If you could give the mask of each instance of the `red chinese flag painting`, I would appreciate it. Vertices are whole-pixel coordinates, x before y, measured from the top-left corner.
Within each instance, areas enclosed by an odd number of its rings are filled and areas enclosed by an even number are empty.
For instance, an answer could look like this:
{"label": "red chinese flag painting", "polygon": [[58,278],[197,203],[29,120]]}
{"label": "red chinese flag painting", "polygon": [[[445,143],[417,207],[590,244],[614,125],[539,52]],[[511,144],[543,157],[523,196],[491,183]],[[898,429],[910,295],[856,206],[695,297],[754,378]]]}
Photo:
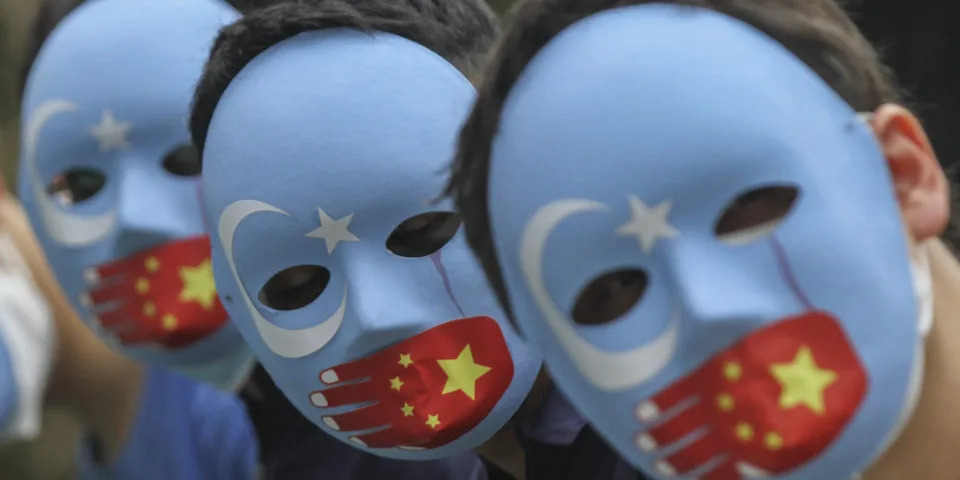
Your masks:
{"label": "red chinese flag painting", "polygon": [[837,321],[825,312],[812,312],[784,320],[751,334],[638,407],[639,419],[651,421],[670,409],[679,408],[680,412],[639,435],[637,444],[649,450],[660,449],[674,444],[698,431],[707,432],[656,464],[662,474],[681,475],[719,458],[725,459],[719,467],[700,477],[706,480],[735,480],[756,475],[782,474],[798,467],[818,456],[836,439],[851,420],[866,393],[868,376]]}
{"label": "red chinese flag painting", "polygon": [[216,293],[211,266],[209,238],[204,235],[168,243],[120,260],[99,266],[88,273],[88,281],[95,284],[85,301],[89,302],[103,328],[112,333],[125,345],[152,344],[168,348],[180,348],[191,344],[213,333],[227,321],[227,315]]}
{"label": "red chinese flag painting", "polygon": [[350,432],[385,427],[378,431],[353,437],[353,442],[373,448],[433,448],[449,443],[478,425],[493,408],[506,391],[513,378],[514,366],[499,325],[490,317],[471,317],[447,322],[367,357],[327,369],[320,374],[320,380],[331,387],[312,393],[310,399],[316,407],[331,407],[367,403],[371,404],[344,414],[323,417],[323,421],[333,429]]}

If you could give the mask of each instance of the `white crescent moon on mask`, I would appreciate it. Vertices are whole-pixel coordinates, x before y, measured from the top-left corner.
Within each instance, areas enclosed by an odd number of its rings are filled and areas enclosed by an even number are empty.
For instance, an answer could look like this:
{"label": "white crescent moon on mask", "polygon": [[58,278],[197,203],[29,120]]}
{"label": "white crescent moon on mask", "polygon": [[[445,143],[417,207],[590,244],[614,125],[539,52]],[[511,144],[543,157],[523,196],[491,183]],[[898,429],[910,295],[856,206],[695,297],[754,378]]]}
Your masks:
{"label": "white crescent moon on mask", "polygon": [[113,230],[116,222],[116,209],[112,208],[107,212],[95,215],[83,216],[68,213],[54,203],[47,191],[36,164],[36,156],[39,139],[44,126],[56,115],[77,110],[77,104],[63,100],[51,100],[43,103],[34,110],[28,120],[24,137],[24,148],[26,164],[40,215],[45,231],[55,242],[68,247],[77,248],[90,245],[102,239]]}
{"label": "white crescent moon on mask", "polygon": [[527,286],[549,327],[553,332],[575,366],[586,379],[601,390],[610,391],[624,390],[646,382],[662,370],[672,358],[677,342],[679,330],[679,320],[675,315],[671,320],[667,330],[657,338],[646,344],[628,351],[616,352],[603,351],[581,337],[577,332],[568,316],[557,307],[546,288],[543,276],[543,257],[546,244],[554,230],[567,218],[575,214],[602,210],[606,208],[602,203],[584,199],[562,199],[540,208],[526,226],[522,235],[519,258]]}
{"label": "white crescent moon on mask", "polygon": [[267,347],[277,355],[286,358],[302,358],[321,349],[328,344],[339,330],[343,320],[347,303],[347,289],[345,284],[339,308],[327,319],[316,325],[301,329],[286,329],[273,324],[264,318],[248,296],[245,287],[238,274],[233,255],[234,236],[237,228],[243,220],[254,213],[269,212],[290,216],[281,209],[267,203],[255,200],[239,200],[226,207],[220,216],[218,224],[218,234],[232,274],[239,287],[240,293],[259,333]]}

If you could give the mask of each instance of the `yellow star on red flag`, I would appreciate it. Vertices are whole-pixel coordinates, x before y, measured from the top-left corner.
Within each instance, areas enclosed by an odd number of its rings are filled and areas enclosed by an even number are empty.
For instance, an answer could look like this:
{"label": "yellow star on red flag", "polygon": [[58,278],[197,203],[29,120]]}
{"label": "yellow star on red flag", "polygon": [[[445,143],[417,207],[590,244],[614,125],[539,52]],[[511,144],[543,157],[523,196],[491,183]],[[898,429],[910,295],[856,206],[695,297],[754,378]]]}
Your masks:
{"label": "yellow star on red flag", "polygon": [[812,351],[805,346],[799,349],[794,359],[788,363],[775,364],[770,367],[770,372],[780,385],[782,390],[779,401],[781,408],[786,409],[800,405],[804,405],[817,414],[825,413],[824,391],[837,380],[836,372],[820,368],[815,362]]}
{"label": "yellow star on red flag", "polygon": [[461,391],[472,400],[475,400],[476,381],[491,370],[491,368],[483,365],[478,364],[474,361],[472,351],[469,343],[459,354],[456,359],[436,360],[447,376],[447,380],[441,394],[447,394],[457,391]]}
{"label": "yellow star on red flag", "polygon": [[198,303],[206,310],[211,310],[214,305],[216,297],[216,291],[211,263],[208,258],[199,265],[195,267],[182,266],[179,270],[179,274],[183,284],[183,288],[180,293],[179,298],[182,301],[194,301]]}

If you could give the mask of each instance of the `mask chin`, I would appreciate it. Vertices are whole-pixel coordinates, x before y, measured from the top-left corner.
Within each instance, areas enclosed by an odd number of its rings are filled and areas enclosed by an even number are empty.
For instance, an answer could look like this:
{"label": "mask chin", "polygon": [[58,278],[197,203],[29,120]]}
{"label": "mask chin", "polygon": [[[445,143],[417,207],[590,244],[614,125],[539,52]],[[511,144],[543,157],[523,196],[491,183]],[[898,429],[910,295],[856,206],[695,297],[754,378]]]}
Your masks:
{"label": "mask chin", "polygon": [[[904,406],[894,427],[878,452],[868,464],[870,465],[884,454],[901,434],[911,418],[919,400],[923,382],[925,355],[925,340],[933,325],[933,291],[932,278],[927,250],[920,245],[914,248],[911,253],[910,266],[912,281],[917,307],[918,344],[915,353]],[[853,475],[853,480],[859,480],[860,474]]]}

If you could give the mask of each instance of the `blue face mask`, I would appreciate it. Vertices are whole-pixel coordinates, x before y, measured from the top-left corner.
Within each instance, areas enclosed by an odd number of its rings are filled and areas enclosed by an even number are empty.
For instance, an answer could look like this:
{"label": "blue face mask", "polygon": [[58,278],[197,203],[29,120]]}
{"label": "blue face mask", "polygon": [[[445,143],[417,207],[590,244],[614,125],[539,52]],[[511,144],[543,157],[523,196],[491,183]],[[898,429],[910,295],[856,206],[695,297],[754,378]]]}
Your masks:
{"label": "blue face mask", "polygon": [[274,46],[251,61],[233,81],[217,105],[204,151],[204,203],[211,221],[215,221],[214,271],[225,305],[259,359],[289,399],[308,418],[339,439],[377,455],[402,459],[434,459],[470,449],[490,438],[518,410],[538,372],[539,359],[507,324],[459,230],[459,220],[448,204],[430,204],[443,186],[442,170],[453,154],[456,133],[475,95],[472,85],[451,65],[423,46],[390,34],[331,29],[299,35]]}
{"label": "blue face mask", "polygon": [[525,334],[540,347],[557,382],[622,455],[657,478],[739,479],[750,478],[844,479],[863,469],[891,441],[911,408],[921,374],[922,336],[929,317],[929,274],[911,275],[909,249],[886,162],[869,126],[811,70],[774,40],[738,21],[712,11],[647,4],[599,13],[563,31],[532,60],[507,99],[492,152],[489,194],[491,229],[515,316]]}
{"label": "blue face mask", "polygon": [[237,383],[253,361],[239,333],[231,326],[214,290],[207,238],[199,206],[199,157],[189,141],[186,120],[193,89],[217,30],[237,17],[236,11],[216,0],[95,0],[87,2],[62,21],[46,41],[28,77],[23,107],[23,136],[20,175],[20,195],[59,281],[81,316],[104,338],[122,351],[144,362],[169,366],[198,379],[226,386]]}

